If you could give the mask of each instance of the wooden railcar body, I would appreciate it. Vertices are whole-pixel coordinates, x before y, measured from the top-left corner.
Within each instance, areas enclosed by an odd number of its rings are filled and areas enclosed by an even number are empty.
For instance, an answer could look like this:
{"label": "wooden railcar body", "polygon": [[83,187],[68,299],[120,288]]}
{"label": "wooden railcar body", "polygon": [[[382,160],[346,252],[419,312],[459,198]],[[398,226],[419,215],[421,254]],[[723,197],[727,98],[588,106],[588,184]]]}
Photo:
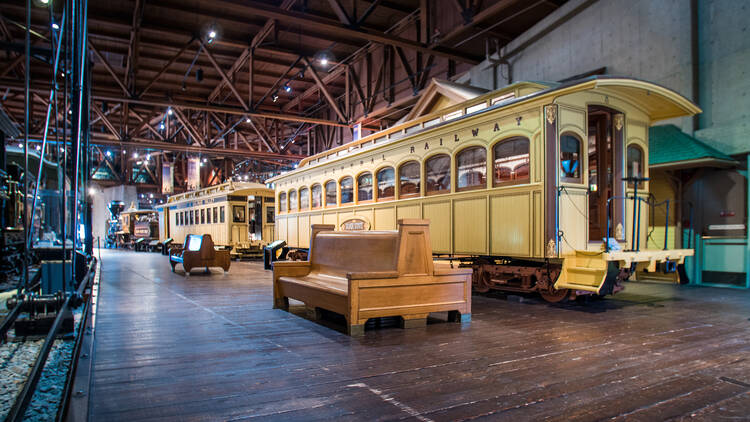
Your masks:
{"label": "wooden railcar body", "polygon": [[[466,257],[475,269],[474,286],[481,289],[492,288],[521,291],[544,291],[553,300],[558,293],[613,293],[604,281],[613,261],[628,274],[633,265],[653,267],[662,260],[681,262],[692,250],[650,251],[642,250],[648,232],[648,213],[641,208],[637,224],[633,218],[635,185],[622,180],[628,175],[648,177],[648,127],[655,121],[699,113],[700,109],[681,95],[652,83],[626,78],[596,77],[559,85],[523,82],[455,104],[438,96],[417,103],[422,115],[388,129],[305,159],[297,169],[268,180],[275,184],[277,203],[276,238],[286,240],[291,247],[308,248],[310,224],[333,224],[340,229],[395,230],[398,218],[429,219],[433,254],[442,256]],[[419,170],[418,183],[409,185],[410,175],[404,175],[406,164]],[[521,152],[514,156],[503,143],[520,140]],[[433,172],[437,156],[451,167],[449,171]],[[648,181],[639,183],[637,197],[646,198],[649,193]],[[602,252],[605,237],[620,251]],[[474,158],[484,156],[484,161],[467,159],[461,154],[472,149]],[[378,177],[394,181],[380,189]],[[372,194],[360,189],[360,182],[370,186]],[[300,208],[301,195],[311,195]],[[313,197],[322,189],[322,201]],[[612,225],[606,235],[606,220]],[[335,197],[328,190],[335,185]],[[512,160],[520,162],[514,169]]]}
{"label": "wooden railcar body", "polygon": [[138,239],[143,238],[149,241],[158,238],[158,214],[156,210],[144,209],[136,209],[132,205],[131,208],[120,213],[118,217],[121,230],[115,233],[117,245],[121,247],[132,247],[134,242]]}
{"label": "wooden railcar body", "polygon": [[259,183],[230,181],[217,185],[168,197],[167,202],[157,208],[161,214],[159,234],[161,242],[171,237],[175,243],[182,244],[188,234],[202,235],[209,234],[216,246],[230,247],[234,256],[257,255],[263,246],[273,240],[275,214],[274,191]]}

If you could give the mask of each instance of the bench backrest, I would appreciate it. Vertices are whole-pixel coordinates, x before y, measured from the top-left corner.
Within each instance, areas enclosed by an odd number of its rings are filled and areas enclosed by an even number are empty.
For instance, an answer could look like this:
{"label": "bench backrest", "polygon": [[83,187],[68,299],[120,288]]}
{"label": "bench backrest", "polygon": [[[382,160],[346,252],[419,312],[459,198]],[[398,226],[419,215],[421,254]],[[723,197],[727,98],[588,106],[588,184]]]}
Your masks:
{"label": "bench backrest", "polygon": [[311,271],[343,277],[350,272],[373,272],[396,271],[401,275],[427,275],[433,273],[433,265],[429,234],[429,222],[425,220],[404,219],[398,221],[399,231],[334,231],[335,225],[313,225],[311,232],[310,253]]}
{"label": "bench backrest", "polygon": [[186,245],[185,250],[194,252],[198,250],[201,259],[213,259],[215,253],[214,244],[210,235],[206,234],[202,235],[188,234],[185,243]]}

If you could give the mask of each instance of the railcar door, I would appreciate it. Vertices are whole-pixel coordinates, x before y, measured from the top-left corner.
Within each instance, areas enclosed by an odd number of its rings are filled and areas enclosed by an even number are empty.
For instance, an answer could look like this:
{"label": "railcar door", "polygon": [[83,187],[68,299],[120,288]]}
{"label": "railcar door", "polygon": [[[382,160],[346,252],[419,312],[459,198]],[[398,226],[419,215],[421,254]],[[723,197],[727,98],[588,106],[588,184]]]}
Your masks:
{"label": "railcar door", "polygon": [[[619,114],[615,110],[601,106],[590,106],[588,110],[588,146],[589,222],[588,226],[589,232],[588,240],[592,242],[599,242],[608,237],[613,237],[616,230],[615,226],[619,221],[619,208],[623,206],[623,202],[618,200],[611,201],[608,212],[607,207],[607,202],[611,197],[622,195],[622,138],[615,133],[615,117]],[[606,233],[608,216],[610,220],[610,232]],[[621,125],[616,131],[621,131]]]}
{"label": "railcar door", "polygon": [[274,241],[275,221],[275,202],[274,197],[263,197],[263,208],[265,211],[262,216],[263,220],[262,235],[262,240],[265,244]]}

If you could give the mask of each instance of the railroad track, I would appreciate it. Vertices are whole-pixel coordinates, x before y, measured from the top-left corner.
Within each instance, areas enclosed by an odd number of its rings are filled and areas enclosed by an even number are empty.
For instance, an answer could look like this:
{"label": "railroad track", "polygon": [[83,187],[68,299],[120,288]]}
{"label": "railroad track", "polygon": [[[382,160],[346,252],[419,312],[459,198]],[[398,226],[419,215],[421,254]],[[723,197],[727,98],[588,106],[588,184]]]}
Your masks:
{"label": "railroad track", "polygon": [[[90,331],[93,310],[99,275],[99,263],[96,258],[92,258],[86,274],[75,292],[59,298],[62,302],[55,319],[44,339],[25,339],[3,344],[0,354],[0,369],[7,373],[12,380],[4,385],[0,391],[0,404],[3,412],[0,417],[9,422],[27,419],[38,420],[67,420],[74,386],[74,381],[84,338]],[[83,306],[73,339],[57,339],[67,311],[78,307]],[[0,337],[5,340],[7,333],[16,319],[24,310],[20,300],[7,315],[0,326]],[[38,272],[29,284],[38,285],[41,272]],[[36,290],[29,287],[26,292]]]}

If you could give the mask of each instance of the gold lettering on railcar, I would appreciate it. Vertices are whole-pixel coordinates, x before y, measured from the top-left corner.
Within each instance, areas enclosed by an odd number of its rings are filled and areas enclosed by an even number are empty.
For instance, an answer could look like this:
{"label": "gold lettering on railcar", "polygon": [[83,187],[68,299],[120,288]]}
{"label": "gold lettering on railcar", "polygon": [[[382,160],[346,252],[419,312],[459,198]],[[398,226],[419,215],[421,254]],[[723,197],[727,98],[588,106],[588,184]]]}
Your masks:
{"label": "gold lettering on railcar", "polygon": [[348,231],[364,231],[370,229],[370,223],[362,218],[351,218],[342,222],[340,226],[341,230]]}

